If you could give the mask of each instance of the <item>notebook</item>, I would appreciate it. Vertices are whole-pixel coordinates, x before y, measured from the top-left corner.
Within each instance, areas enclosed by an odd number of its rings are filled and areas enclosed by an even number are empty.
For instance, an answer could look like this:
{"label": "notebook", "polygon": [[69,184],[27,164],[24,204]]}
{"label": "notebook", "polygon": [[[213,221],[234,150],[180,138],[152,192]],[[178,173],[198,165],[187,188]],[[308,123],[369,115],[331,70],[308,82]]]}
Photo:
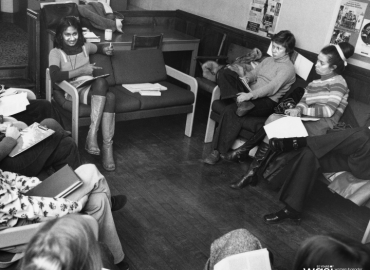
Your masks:
{"label": "notebook", "polygon": [[25,129],[21,131],[21,135],[20,136],[17,140],[17,144],[10,153],[9,156],[12,157],[16,156],[21,153],[33,146],[55,133],[55,131],[47,128],[35,122],[35,123]]}
{"label": "notebook", "polygon": [[79,177],[73,170],[69,165],[65,165],[65,166],[50,176],[46,179],[40,184],[26,193],[24,195],[31,196],[46,197],[59,198],[63,198],[70,194],[77,189],[83,185],[83,181]]}
{"label": "notebook", "polygon": [[76,88],[80,88],[86,86],[90,84],[95,80],[99,78],[105,78],[111,75],[109,74],[104,74],[95,77],[87,76],[81,76],[80,79],[78,79],[74,81],[69,81],[69,82],[72,86]]}

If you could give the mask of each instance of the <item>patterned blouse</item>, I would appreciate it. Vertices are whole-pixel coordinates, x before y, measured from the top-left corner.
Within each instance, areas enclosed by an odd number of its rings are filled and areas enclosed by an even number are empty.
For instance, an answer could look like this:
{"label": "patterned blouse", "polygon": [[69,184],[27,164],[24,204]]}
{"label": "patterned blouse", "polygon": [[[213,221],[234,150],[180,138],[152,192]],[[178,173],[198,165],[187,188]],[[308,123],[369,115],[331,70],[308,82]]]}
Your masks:
{"label": "patterned blouse", "polygon": [[82,207],[79,203],[62,198],[55,198],[29,196],[22,195],[42,182],[37,177],[31,177],[21,176],[15,173],[0,170],[0,227],[11,227],[15,226],[19,218],[30,220],[34,222],[39,222],[63,216],[70,213],[80,212]]}

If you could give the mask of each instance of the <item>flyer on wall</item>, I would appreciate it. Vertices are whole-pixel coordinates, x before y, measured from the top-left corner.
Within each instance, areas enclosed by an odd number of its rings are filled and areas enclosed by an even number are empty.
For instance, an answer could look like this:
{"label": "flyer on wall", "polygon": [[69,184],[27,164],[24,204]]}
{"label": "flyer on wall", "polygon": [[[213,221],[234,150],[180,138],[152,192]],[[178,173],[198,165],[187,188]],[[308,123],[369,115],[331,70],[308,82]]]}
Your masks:
{"label": "flyer on wall", "polygon": [[342,42],[348,42],[355,47],[355,54],[353,58],[363,61],[364,57],[370,57],[370,9],[368,5],[369,0],[342,0],[339,9],[338,14],[336,18],[335,26],[333,30],[331,38],[330,43],[335,44]]}
{"label": "flyer on wall", "polygon": [[359,35],[358,40],[355,47],[355,53],[356,53],[363,56],[370,57],[370,20],[366,19],[365,19],[363,23],[363,26],[361,30],[361,34]]}
{"label": "flyer on wall", "polygon": [[279,17],[283,0],[252,0],[248,16],[246,30],[263,36],[268,37],[272,36],[275,32]]}

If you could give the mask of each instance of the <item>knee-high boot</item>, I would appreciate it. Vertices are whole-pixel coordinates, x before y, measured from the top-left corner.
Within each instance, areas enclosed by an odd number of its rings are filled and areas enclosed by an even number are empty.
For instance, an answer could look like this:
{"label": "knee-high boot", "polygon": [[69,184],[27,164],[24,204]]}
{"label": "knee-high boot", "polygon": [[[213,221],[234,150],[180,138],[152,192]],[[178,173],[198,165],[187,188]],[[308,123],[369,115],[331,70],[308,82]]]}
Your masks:
{"label": "knee-high boot", "polygon": [[87,137],[85,147],[88,153],[95,155],[100,155],[100,150],[97,141],[97,134],[101,120],[103,112],[104,107],[106,102],[106,97],[104,96],[96,95],[92,95],[91,98],[91,115],[90,113],[91,121],[90,128]]}
{"label": "knee-high boot", "polygon": [[243,176],[241,180],[238,181],[231,184],[230,187],[234,189],[241,189],[245,187],[250,184],[255,186],[256,182],[254,178],[257,177],[255,174],[258,169],[261,165],[264,160],[268,157],[270,150],[269,144],[267,144],[264,142],[262,142],[259,147],[251,164],[248,169],[247,173]]}
{"label": "knee-high boot", "polygon": [[108,171],[114,171],[115,169],[115,164],[113,156],[113,138],[115,130],[115,113],[112,113],[104,112],[102,118],[102,133],[103,137],[102,154],[102,161],[104,169]]}

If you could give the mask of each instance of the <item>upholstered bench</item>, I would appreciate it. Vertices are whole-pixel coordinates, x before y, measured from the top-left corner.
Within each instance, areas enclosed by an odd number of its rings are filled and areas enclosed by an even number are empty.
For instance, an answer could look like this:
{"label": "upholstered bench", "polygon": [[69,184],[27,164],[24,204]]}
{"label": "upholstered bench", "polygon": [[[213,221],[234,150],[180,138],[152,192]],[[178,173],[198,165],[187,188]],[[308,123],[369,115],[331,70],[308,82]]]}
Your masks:
{"label": "upholstered bench", "polygon": [[[191,136],[197,92],[197,83],[195,79],[177,70],[165,65],[162,50],[149,49],[145,50],[115,51],[112,57],[99,54],[90,55],[90,62],[102,68],[94,70],[94,76],[110,73],[110,75],[107,79],[109,86],[109,90],[116,95],[116,121],[122,121],[177,114],[187,114],[185,135]],[[72,131],[72,135],[77,144],[78,141],[78,126],[85,126],[90,124],[90,106],[79,103],[79,98],[76,90],[72,85],[65,81],[57,85],[65,91],[57,90],[53,90],[52,84],[47,69],[46,80],[46,96],[53,104],[60,113],[65,129]],[[123,87],[122,84],[134,84],[137,83],[159,83],[169,89],[161,92],[162,96],[142,96],[138,93],[133,93]],[[65,103],[64,97],[64,91],[68,92],[72,97],[72,104]],[[177,85],[175,81],[168,81],[168,76],[176,80],[182,82],[181,86]],[[183,84],[187,85],[184,89]]]}

